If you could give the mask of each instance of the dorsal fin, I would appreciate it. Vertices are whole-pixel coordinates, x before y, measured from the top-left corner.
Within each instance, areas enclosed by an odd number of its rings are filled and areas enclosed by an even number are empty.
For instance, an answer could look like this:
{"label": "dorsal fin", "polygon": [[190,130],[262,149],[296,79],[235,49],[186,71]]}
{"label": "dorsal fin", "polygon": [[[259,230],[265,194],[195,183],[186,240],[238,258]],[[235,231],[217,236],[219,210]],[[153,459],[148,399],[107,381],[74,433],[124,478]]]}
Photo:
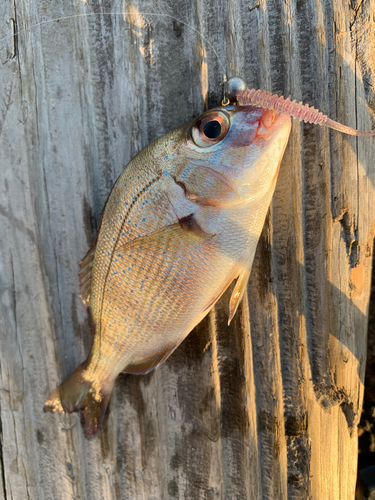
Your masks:
{"label": "dorsal fin", "polygon": [[80,291],[80,297],[87,310],[89,306],[90,293],[91,289],[91,279],[93,262],[96,248],[96,245],[93,245],[89,250],[85,256],[79,263],[80,269],[78,273],[80,279],[79,283]]}
{"label": "dorsal fin", "polygon": [[78,264],[80,268],[78,275],[80,279],[79,284],[80,292],[80,296],[86,309],[88,309],[89,305],[90,294],[91,286],[91,274],[96,247],[97,242],[100,229],[102,221],[104,209],[100,217],[95,237],[91,246],[89,250],[82,260]]}

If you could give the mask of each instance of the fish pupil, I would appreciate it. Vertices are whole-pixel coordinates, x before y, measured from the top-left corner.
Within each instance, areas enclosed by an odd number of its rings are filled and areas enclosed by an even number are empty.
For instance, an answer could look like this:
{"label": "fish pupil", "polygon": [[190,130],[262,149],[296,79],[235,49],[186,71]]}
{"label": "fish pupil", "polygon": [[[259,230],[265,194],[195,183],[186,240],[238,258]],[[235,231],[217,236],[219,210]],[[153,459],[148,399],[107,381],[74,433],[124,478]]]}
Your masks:
{"label": "fish pupil", "polygon": [[209,139],[216,139],[221,135],[222,129],[220,122],[216,120],[211,120],[204,125],[203,131],[205,136]]}

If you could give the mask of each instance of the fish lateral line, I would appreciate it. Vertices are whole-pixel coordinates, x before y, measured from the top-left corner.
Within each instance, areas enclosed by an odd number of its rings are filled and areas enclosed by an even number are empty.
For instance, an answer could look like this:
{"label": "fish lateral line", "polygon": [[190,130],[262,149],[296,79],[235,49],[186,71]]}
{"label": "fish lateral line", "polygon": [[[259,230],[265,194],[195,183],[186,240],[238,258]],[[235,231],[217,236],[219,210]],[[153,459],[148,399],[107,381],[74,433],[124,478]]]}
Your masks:
{"label": "fish lateral line", "polygon": [[[134,207],[137,203],[142,195],[150,189],[156,182],[160,180],[161,174],[156,177],[152,178],[138,194],[128,208],[126,212],[123,216],[123,220],[120,228],[117,234],[116,241],[111,252],[110,261],[107,269],[103,286],[103,293],[101,298],[101,302],[104,303],[106,292],[106,286],[108,281],[112,263],[113,263],[114,259],[115,252],[117,252],[116,247],[124,227],[130,216],[130,214]],[[100,331],[102,324],[103,308],[101,308],[99,319],[98,330]],[[90,281],[86,284],[86,288],[91,288],[91,278]],[[114,188],[112,188],[111,193],[112,193]],[[106,207],[107,201],[105,205]],[[104,209],[103,214],[104,216]]]}
{"label": "fish lateral line", "polygon": [[[193,26],[182,20],[170,14],[166,13],[138,12],[96,12],[80,14],[77,14],[44,20],[34,24],[29,27],[24,27],[16,31],[12,34],[2,38],[0,38],[0,43],[5,42],[12,39],[16,40],[19,35],[34,31],[36,28],[57,22],[72,20],[78,18],[84,18],[102,16],[106,16],[122,17],[125,22],[125,17],[130,18],[137,15],[161,18],[168,18],[182,24],[197,34],[210,48],[217,59],[225,75],[224,80],[226,79],[226,69],[213,45],[206,36],[205,36]],[[17,26],[16,20],[12,18],[9,19],[13,22],[13,26]],[[3,45],[0,49],[6,48]]]}

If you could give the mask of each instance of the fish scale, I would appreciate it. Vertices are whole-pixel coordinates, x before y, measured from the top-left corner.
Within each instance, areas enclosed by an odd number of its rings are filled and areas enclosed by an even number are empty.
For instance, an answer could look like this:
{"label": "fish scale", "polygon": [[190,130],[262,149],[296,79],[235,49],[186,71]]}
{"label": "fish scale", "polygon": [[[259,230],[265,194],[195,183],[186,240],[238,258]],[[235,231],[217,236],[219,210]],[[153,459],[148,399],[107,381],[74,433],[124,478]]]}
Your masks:
{"label": "fish scale", "polygon": [[[99,252],[99,258],[95,259],[93,272],[97,278],[93,282],[94,286],[102,289],[105,283],[106,277],[105,269],[110,265],[115,248],[123,245],[135,238],[142,236],[160,227],[158,219],[148,216],[167,202],[155,197],[149,191],[160,179],[160,175],[153,166],[153,161],[149,165],[137,157],[135,157],[132,164],[119,178],[113,190],[113,195],[109,200],[105,211],[106,213],[98,239],[97,251]],[[95,322],[98,321],[95,314],[100,310],[101,293],[94,296],[98,299],[89,305]],[[166,222],[173,223],[172,215],[165,212]],[[142,179],[139,172],[142,168],[143,172]],[[146,218],[146,225],[141,221]]]}
{"label": "fish scale", "polygon": [[229,322],[233,317],[245,290],[258,240],[275,186],[279,166],[290,133],[290,119],[283,115],[273,115],[259,108],[229,106],[214,109],[151,143],[132,160],[116,182],[105,207],[96,243],[81,262],[81,297],[90,313],[95,332],[92,348],[88,357],[48,398],[44,411],[82,411],[82,423],[85,435],[88,439],[99,431],[116,377],[122,371],[130,373],[147,373],[165,360],[209,311],[234,279],[238,277],[229,305]]}

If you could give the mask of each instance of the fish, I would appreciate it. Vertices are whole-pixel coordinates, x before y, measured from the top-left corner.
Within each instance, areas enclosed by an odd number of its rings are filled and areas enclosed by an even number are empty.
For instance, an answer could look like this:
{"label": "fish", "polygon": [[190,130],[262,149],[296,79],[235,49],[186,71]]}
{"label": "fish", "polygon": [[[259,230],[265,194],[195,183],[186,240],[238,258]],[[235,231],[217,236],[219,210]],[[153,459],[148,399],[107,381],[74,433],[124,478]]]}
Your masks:
{"label": "fish", "polygon": [[256,248],[275,187],[281,162],[291,130],[291,121],[288,115],[259,107],[230,105],[214,108],[150,143],[132,159],[116,182],[105,205],[97,236],[92,247],[80,263],[80,288],[82,300],[89,312],[94,331],[93,345],[87,359],[47,397],[44,412],[82,412],[81,421],[85,437],[90,439],[100,430],[116,378],[121,373],[146,374],[166,360],[192,330],[208,313],[232,282],[237,279],[230,301],[228,323],[232,320],[245,291]]}

